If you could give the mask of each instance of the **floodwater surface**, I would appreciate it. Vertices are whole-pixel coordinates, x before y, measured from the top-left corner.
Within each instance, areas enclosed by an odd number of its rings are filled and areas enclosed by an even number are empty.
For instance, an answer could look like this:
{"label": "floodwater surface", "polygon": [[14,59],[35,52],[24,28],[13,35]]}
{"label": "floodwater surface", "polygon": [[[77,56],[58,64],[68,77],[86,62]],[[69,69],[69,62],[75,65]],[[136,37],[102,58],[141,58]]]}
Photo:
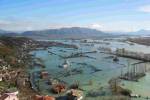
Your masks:
{"label": "floodwater surface", "polygon": [[[115,50],[117,48],[124,48],[128,50],[138,52],[142,52],[147,54],[150,53],[150,47],[136,44],[132,45],[128,43],[123,42],[119,42],[115,40],[107,41],[106,40],[107,44],[99,43],[82,43],[78,40],[72,42],[71,40],[55,40],[57,41],[69,44],[73,44],[78,45],[79,49],[66,48],[60,47],[51,47],[46,50],[40,50],[31,52],[36,55],[34,56],[41,59],[42,59],[43,63],[46,67],[45,68],[35,67],[31,69],[29,69],[29,72],[34,72],[42,70],[46,70],[51,76],[52,77],[63,81],[68,85],[70,85],[76,82],[78,82],[80,86],[80,88],[84,90],[84,94],[86,95],[90,91],[97,90],[101,88],[104,88],[106,92],[102,95],[111,95],[111,93],[107,86],[109,86],[108,81],[113,78],[117,77],[121,75],[121,70],[123,70],[123,73],[127,72],[127,68],[128,64],[131,64],[136,63],[141,61],[127,58],[119,57],[119,61],[118,62],[114,62],[112,57],[113,55],[106,54],[102,53],[100,53],[99,47],[108,47],[113,49],[111,50]],[[145,97],[150,95],[149,90],[150,92],[150,86],[149,88],[150,80],[150,73],[148,72],[147,72],[145,77],[141,78],[138,82],[125,81],[123,80],[121,81],[121,85],[125,88],[132,90],[133,93],[138,94]],[[98,52],[85,54],[89,57],[79,57],[69,58],[67,59],[70,64],[68,68],[66,69],[58,67],[63,64],[65,60],[59,56],[68,56],[72,54],[80,52],[92,51],[95,50]],[[52,95],[50,91],[50,87],[41,80],[40,83],[39,81],[39,86],[41,93],[46,94]],[[75,73],[71,70],[73,69],[77,69],[80,73]],[[55,53],[56,55],[52,54],[51,55],[48,51]],[[145,63],[148,68],[150,65],[149,63]],[[92,82],[92,85],[89,85],[90,82]],[[36,78],[36,80],[40,80],[39,78]],[[93,70],[96,68],[98,71]],[[103,42],[105,41],[99,40],[97,40]],[[69,70],[71,72],[68,74]],[[144,65],[140,65],[138,66],[142,66]],[[94,96],[93,99],[94,100]]]}

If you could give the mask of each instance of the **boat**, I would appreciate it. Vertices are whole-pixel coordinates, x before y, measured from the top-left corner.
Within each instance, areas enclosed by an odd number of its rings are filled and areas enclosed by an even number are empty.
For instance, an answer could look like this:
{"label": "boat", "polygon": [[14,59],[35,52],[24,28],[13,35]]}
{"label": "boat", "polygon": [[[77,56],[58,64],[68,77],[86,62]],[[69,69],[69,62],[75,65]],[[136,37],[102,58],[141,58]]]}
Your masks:
{"label": "boat", "polygon": [[130,97],[135,98],[137,98],[141,96],[137,94],[132,94],[134,93],[130,94]]}
{"label": "boat", "polygon": [[69,67],[70,65],[69,61],[67,60],[65,60],[63,64],[58,66],[60,68],[64,68],[65,69]]}
{"label": "boat", "polygon": [[116,55],[113,59],[114,63],[115,62],[119,61],[118,57]]}

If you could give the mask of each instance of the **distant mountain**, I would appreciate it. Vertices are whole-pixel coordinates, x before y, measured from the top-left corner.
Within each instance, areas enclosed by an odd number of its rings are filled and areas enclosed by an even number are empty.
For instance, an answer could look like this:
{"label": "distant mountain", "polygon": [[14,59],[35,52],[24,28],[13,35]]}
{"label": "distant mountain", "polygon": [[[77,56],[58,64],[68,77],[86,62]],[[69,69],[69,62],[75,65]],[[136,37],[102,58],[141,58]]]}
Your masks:
{"label": "distant mountain", "polygon": [[74,27],[70,28],[66,28],[54,29],[50,29],[38,31],[27,31],[22,33],[23,36],[31,37],[36,38],[40,38],[44,37],[53,39],[54,38],[58,38],[56,39],[63,38],[82,38],[95,37],[110,36],[110,34],[100,31],[99,31],[95,29],[84,28],[78,27]]}
{"label": "distant mountain", "polygon": [[150,30],[146,30],[142,29],[142,30],[131,32],[109,32],[113,34],[128,35],[139,35],[137,36],[145,35],[150,35]]}
{"label": "distant mountain", "polygon": [[140,35],[150,35],[150,30],[146,30],[142,29],[143,30],[140,30],[136,32],[131,32],[131,34]]}
{"label": "distant mountain", "polygon": [[8,32],[10,31],[7,31],[0,29],[0,34],[10,33]]}
{"label": "distant mountain", "polygon": [[17,36],[20,35],[16,32],[13,32],[0,29],[0,36],[4,35],[5,36]]}

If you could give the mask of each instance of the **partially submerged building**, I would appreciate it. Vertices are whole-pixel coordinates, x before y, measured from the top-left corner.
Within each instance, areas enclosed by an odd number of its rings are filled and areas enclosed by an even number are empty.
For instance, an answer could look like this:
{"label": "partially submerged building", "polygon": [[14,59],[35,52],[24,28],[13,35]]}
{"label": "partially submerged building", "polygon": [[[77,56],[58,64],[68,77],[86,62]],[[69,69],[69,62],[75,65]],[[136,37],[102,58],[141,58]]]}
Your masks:
{"label": "partially submerged building", "polygon": [[43,79],[47,79],[48,77],[48,72],[46,71],[42,71],[41,74],[41,78]]}

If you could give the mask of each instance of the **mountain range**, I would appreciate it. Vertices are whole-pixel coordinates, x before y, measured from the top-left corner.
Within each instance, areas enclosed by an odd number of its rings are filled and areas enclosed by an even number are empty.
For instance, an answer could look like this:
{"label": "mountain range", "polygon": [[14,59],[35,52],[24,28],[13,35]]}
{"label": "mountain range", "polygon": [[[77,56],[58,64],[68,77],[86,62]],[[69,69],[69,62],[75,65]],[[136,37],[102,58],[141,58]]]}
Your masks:
{"label": "mountain range", "polygon": [[27,31],[22,33],[23,37],[24,36],[36,37],[34,36],[38,37],[42,37],[45,36],[43,37],[54,38],[80,38],[95,37],[99,37],[111,35],[111,34],[106,33],[101,31],[99,31],[95,29],[84,28],[78,27],[73,27],[71,28],[66,28],[54,29],[50,29],[38,31]]}
{"label": "mountain range", "polygon": [[15,32],[8,31],[2,30],[0,30],[0,35],[15,36],[22,36],[38,39],[46,38],[49,39],[54,39],[71,38],[90,38],[94,37],[92,38],[106,37],[120,35],[150,35],[150,30],[142,30],[134,32],[105,32],[94,29],[87,28],[75,27],[70,27],[72,28],[67,28],[53,29],[39,30],[27,31],[19,33]]}

